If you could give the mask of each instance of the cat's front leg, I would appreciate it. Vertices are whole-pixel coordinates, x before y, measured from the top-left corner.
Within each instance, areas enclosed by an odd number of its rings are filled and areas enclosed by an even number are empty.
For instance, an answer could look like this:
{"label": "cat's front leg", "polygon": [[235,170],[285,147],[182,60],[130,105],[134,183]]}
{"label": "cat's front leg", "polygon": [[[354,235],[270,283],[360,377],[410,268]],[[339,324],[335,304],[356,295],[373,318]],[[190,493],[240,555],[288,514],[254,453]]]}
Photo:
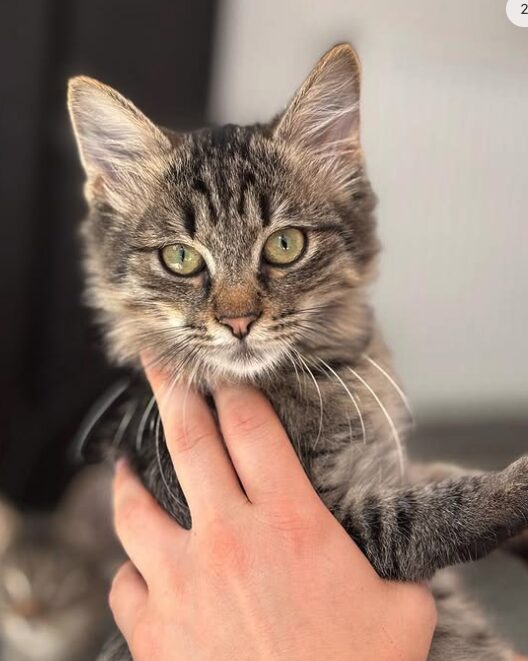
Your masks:
{"label": "cat's front leg", "polygon": [[411,485],[393,489],[365,492],[355,495],[352,489],[345,501],[347,505],[333,511],[344,527],[366,555],[380,576],[391,579],[420,581],[430,578],[438,569],[482,557],[528,526],[528,456],[520,459],[502,471],[462,476],[436,483]]}
{"label": "cat's front leg", "polygon": [[[440,462],[433,463],[413,463],[409,468],[409,476],[413,482],[424,483],[438,482],[446,480],[460,477],[464,475],[481,475],[485,472],[480,469],[469,469],[461,467],[455,464]],[[519,534],[509,539],[501,546],[501,550],[506,551],[522,560],[528,565],[528,528]]]}

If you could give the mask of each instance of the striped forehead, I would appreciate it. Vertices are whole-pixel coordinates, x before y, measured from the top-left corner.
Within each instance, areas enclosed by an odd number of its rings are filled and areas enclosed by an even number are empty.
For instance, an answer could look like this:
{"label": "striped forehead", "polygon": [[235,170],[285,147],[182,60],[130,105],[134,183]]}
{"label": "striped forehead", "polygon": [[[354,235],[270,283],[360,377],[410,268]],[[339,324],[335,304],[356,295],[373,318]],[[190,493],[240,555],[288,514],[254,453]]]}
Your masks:
{"label": "striped forehead", "polygon": [[266,227],[270,224],[273,210],[269,183],[270,163],[264,163],[260,154],[260,158],[255,156],[250,133],[238,127],[225,126],[209,132],[194,144],[188,173],[189,201],[184,211],[186,229],[192,235],[200,229],[199,225],[203,222],[210,228],[234,229],[242,221],[247,228]]}
{"label": "striped forehead", "polygon": [[262,188],[251,171],[235,171],[232,167],[229,172],[220,167],[214,170],[210,168],[202,170],[193,180],[191,184],[193,194],[183,208],[185,229],[192,238],[200,228],[200,222],[204,223],[207,228],[217,228],[232,229],[239,226],[241,222],[248,228],[258,229],[267,227],[271,223],[272,215],[272,203],[269,193]]}

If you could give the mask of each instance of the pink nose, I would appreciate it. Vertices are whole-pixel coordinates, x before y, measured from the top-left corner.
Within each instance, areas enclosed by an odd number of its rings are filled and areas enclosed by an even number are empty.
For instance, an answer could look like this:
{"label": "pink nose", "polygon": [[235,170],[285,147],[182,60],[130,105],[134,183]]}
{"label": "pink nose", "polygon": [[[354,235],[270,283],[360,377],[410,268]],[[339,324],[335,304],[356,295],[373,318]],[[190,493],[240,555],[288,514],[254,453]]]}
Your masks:
{"label": "pink nose", "polygon": [[238,317],[224,317],[218,318],[219,323],[229,327],[233,335],[238,338],[241,339],[247,336],[253,322],[258,318],[258,314],[251,313],[244,316]]}

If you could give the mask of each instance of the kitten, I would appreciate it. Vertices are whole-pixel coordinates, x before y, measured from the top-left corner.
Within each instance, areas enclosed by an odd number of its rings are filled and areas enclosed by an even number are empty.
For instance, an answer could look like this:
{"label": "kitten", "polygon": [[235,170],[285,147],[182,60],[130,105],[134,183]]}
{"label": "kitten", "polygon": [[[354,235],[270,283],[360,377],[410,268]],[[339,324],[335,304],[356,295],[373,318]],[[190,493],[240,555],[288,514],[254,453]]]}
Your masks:
{"label": "kitten", "polygon": [[[421,469],[408,464],[401,444],[407,417],[403,394],[392,374],[389,355],[367,300],[367,288],[375,273],[378,245],[372,213],[375,200],[365,173],[359,139],[360,69],[352,47],[338,44],[320,60],[285,111],[267,125],[225,126],[181,135],[156,126],[116,91],[82,76],[70,82],[69,107],[87,180],[85,191],[90,210],[84,225],[88,301],[98,312],[113,360],[139,370],[139,353],[145,351],[176,380],[184,375],[206,394],[213,383],[228,380],[252,382],[262,389],[275,407],[316,490],[383,578],[431,582],[440,616],[429,659],[437,661],[504,660],[511,657],[506,645],[496,639],[484,619],[462,600],[449,576],[436,570],[483,556],[528,524],[528,458],[522,458],[502,472],[480,474]],[[192,522],[165,447],[157,411],[143,378],[138,388],[132,389],[107,454],[125,454],[162,506],[187,528]],[[118,637],[105,648],[100,659],[130,659],[124,641]]]}
{"label": "kitten", "polygon": [[5,502],[0,502],[0,660],[5,661],[90,661],[98,651],[110,629],[111,618],[105,603],[110,577],[119,559],[117,542],[111,530],[109,476],[101,467],[84,470],[75,478],[58,510],[52,514],[28,515],[23,516]]}

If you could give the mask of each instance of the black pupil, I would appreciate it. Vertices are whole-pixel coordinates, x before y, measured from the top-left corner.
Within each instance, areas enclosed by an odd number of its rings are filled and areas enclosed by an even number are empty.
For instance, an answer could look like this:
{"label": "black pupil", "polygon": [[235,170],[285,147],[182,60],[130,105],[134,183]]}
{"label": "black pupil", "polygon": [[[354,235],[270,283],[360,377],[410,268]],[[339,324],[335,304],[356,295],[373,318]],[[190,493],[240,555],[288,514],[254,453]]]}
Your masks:
{"label": "black pupil", "polygon": [[178,255],[181,262],[183,263],[185,259],[186,251],[184,247],[182,246],[180,246],[178,250]]}
{"label": "black pupil", "polygon": [[289,241],[286,235],[280,235],[279,238],[279,244],[280,248],[284,250],[288,250],[289,246]]}

